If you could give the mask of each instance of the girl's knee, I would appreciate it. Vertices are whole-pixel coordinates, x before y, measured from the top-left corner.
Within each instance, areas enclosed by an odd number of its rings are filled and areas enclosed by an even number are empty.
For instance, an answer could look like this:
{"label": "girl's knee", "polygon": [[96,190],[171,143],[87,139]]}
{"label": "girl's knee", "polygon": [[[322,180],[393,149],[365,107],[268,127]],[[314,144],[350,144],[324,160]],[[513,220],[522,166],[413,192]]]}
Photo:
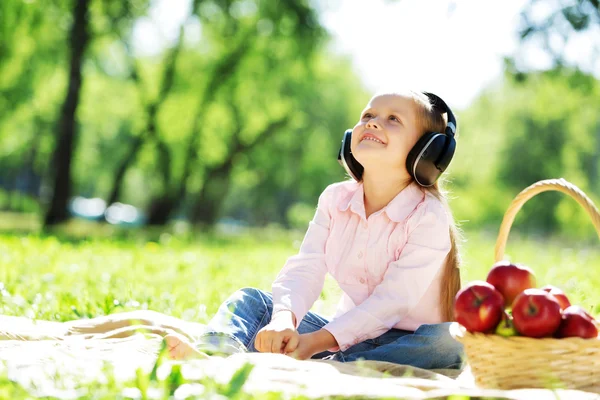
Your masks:
{"label": "girl's knee", "polygon": [[256,297],[260,297],[262,293],[263,292],[259,289],[252,287],[245,287],[240,289],[236,292],[239,292],[244,296]]}
{"label": "girl's knee", "polygon": [[[449,322],[445,323],[436,324],[428,325],[422,325],[427,332],[427,334],[436,337],[438,341],[444,343],[444,345],[448,347],[461,348],[464,346],[459,342],[453,338],[450,332],[450,327],[452,323]],[[419,331],[420,327],[417,331]]]}
{"label": "girl's knee", "polygon": [[414,333],[423,337],[426,337],[432,351],[439,355],[444,355],[447,360],[446,366],[443,368],[458,368],[462,362],[464,355],[464,347],[461,343],[454,339],[450,333],[450,327],[451,323],[443,323],[439,324],[431,324],[421,325]]}
{"label": "girl's knee", "polygon": [[264,301],[267,298],[266,293],[259,289],[251,287],[245,287],[238,290],[231,295],[228,302],[238,303],[236,302],[246,302],[250,299],[255,300],[260,300]]}
{"label": "girl's knee", "polygon": [[431,324],[423,324],[419,326],[415,332],[417,334],[428,336],[447,336],[451,337],[450,334],[450,327],[451,323],[447,323]]}
{"label": "girl's knee", "polygon": [[219,311],[220,314],[227,314],[232,313],[236,314],[254,311],[261,313],[269,309],[272,304],[272,301],[270,297],[267,293],[255,288],[250,287],[246,287],[236,291],[220,306]]}

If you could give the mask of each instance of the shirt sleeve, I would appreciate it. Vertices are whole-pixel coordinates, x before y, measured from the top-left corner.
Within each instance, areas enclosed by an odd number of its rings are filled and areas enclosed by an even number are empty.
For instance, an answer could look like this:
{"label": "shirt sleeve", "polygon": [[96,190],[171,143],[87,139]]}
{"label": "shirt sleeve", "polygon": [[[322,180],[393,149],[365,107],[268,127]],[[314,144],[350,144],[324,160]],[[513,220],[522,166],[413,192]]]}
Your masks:
{"label": "shirt sleeve", "polygon": [[[389,264],[382,281],[364,302],[324,326],[336,339],[342,351],[365,340],[375,338],[386,332],[399,322],[418,304],[434,280],[443,264],[451,248],[448,217],[442,205],[425,203],[407,222],[407,226],[413,225],[413,229],[409,232],[407,240],[397,260]],[[329,351],[338,351],[337,347]]]}
{"label": "shirt sleeve", "polygon": [[325,259],[325,247],[328,236],[331,217],[329,209],[333,199],[333,188],[330,184],[319,197],[317,209],[313,218],[310,222],[298,254],[288,258],[272,285],[273,301],[273,314],[282,310],[291,310],[296,318],[296,328],[317,299],[322,291],[327,270]]}

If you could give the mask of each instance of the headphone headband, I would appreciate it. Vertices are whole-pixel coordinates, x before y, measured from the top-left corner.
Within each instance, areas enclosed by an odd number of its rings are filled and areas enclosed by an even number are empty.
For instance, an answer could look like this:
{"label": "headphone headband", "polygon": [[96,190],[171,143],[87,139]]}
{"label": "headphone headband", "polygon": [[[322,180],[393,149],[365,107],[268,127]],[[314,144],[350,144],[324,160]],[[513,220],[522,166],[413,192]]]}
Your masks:
{"label": "headphone headband", "polygon": [[453,137],[455,136],[457,124],[456,119],[449,106],[445,102],[445,101],[438,96],[432,93],[428,92],[421,92],[428,97],[430,101],[434,108],[440,109],[447,114],[447,125],[445,131],[446,134]]}

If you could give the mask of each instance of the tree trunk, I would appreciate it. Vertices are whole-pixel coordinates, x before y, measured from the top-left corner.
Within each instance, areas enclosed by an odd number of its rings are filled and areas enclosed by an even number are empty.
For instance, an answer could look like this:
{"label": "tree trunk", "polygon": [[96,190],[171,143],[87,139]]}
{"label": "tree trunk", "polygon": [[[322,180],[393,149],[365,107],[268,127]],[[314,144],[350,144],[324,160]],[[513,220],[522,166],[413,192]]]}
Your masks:
{"label": "tree trunk", "polygon": [[88,24],[89,0],[77,0],[73,13],[74,20],[70,35],[71,59],[68,87],[66,97],[61,110],[58,125],[58,143],[53,155],[53,165],[55,171],[51,204],[45,216],[44,226],[51,226],[63,222],[68,219],[67,205],[71,194],[71,165],[77,137],[76,112],[79,100],[82,83],[82,75],[81,71],[85,50],[89,41]]}
{"label": "tree trunk", "polygon": [[178,203],[178,199],[175,197],[167,194],[161,197],[153,199],[149,207],[148,212],[148,217],[147,224],[153,226],[160,226],[164,225],[168,222],[171,215],[174,209]]}
{"label": "tree trunk", "polygon": [[119,200],[125,175],[129,167],[135,160],[140,148],[144,142],[142,138],[138,136],[134,138],[134,142],[126,156],[121,162],[116,171],[114,176],[112,188],[109,196],[107,201],[107,205],[113,204]]}
{"label": "tree trunk", "polygon": [[191,219],[192,223],[200,225],[212,226],[217,222],[221,208],[230,188],[231,172],[233,168],[233,159],[229,159],[228,162],[216,168],[211,170],[207,173],[204,185],[192,209]]}
{"label": "tree trunk", "polygon": [[[283,225],[286,229],[290,228],[288,217],[288,212],[292,206],[299,197],[299,191],[297,182],[293,182],[287,187],[282,188],[279,192],[277,204],[277,211]],[[296,147],[288,154],[284,156],[291,161],[286,168],[290,168],[294,171],[293,175],[298,179],[301,175],[300,171],[305,151],[306,153],[306,148],[301,141],[298,141]]]}

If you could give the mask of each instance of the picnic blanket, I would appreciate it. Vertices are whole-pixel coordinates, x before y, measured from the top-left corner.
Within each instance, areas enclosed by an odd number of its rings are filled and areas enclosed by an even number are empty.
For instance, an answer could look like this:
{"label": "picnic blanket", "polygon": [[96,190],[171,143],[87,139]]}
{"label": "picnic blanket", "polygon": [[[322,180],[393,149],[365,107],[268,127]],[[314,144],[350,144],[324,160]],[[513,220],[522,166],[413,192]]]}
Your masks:
{"label": "picnic blanket", "polygon": [[[370,398],[437,399],[453,395],[510,399],[599,399],[600,395],[573,390],[558,390],[526,389],[505,391],[476,388],[468,368],[462,371],[448,370],[429,371],[390,363],[368,361],[345,363],[323,360],[299,361],[280,354],[247,353],[223,357],[184,361],[167,361],[161,367],[163,375],[175,364],[180,365],[182,375],[192,383],[186,385],[186,394],[194,390],[194,382],[207,376],[226,384],[235,373],[247,363],[255,365],[243,387],[244,392],[258,395],[275,391],[287,394],[300,394],[310,398],[320,398],[330,396]],[[125,381],[135,378],[137,368],[149,373],[155,365],[161,339],[138,334],[124,339],[83,339],[76,336],[59,339],[64,333],[64,326],[59,323],[33,321],[18,317],[0,317],[0,372],[29,391],[32,395],[72,399],[82,397],[81,383],[106,380],[107,368],[111,369],[114,376]]]}

